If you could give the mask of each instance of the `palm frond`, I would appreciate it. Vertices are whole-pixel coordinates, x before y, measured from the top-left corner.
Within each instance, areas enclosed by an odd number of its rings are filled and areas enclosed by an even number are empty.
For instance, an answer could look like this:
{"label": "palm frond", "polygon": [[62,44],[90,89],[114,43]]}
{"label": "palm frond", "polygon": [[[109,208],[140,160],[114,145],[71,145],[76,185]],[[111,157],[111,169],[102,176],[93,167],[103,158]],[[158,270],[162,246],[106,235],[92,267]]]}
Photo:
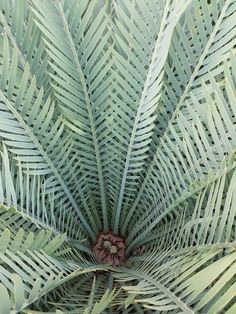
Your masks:
{"label": "palm frond", "polygon": [[[96,1],[87,1],[81,2],[75,1],[67,2],[62,5],[60,1],[53,3],[34,1],[35,8],[33,11],[38,20],[37,24],[46,37],[47,51],[53,60],[51,64],[52,71],[56,74],[51,74],[53,81],[53,86],[57,99],[61,103],[60,107],[64,117],[66,118],[66,124],[70,129],[76,133],[77,148],[84,175],[87,179],[89,185],[93,192],[97,205],[101,201],[104,228],[108,230],[106,191],[104,179],[103,160],[106,152],[104,146],[105,145],[104,138],[107,132],[105,125],[105,118],[108,105],[106,99],[109,94],[104,90],[109,89],[112,79],[108,74],[112,61],[110,57],[111,53],[111,49],[108,45],[109,38],[108,17],[105,16],[106,6],[104,6],[96,17]],[[104,35],[104,39],[100,42],[100,35]],[[63,36],[57,37],[62,32]]]}
{"label": "palm frond", "polygon": [[[47,195],[53,199],[53,194],[49,194],[45,193],[45,185],[42,181],[39,175],[30,176],[28,173],[24,174],[21,166],[16,166],[14,161],[10,160],[8,153],[5,146],[3,146],[3,151],[1,155],[0,163],[1,167],[0,172],[0,204],[3,204],[8,207],[14,206],[24,217],[28,218],[33,222],[41,226],[52,230],[56,234],[64,233],[68,230],[68,226],[70,226],[68,234],[71,242],[76,238],[80,247],[80,241],[84,236],[84,232],[76,225],[74,220],[71,216],[69,220],[65,217],[65,212],[62,205],[58,205],[58,213],[55,209],[54,203],[47,204],[46,201]],[[59,214],[60,220],[56,219]],[[30,188],[31,184],[33,188]]]}
{"label": "palm frond", "polygon": [[[84,262],[83,258],[78,255],[74,255],[70,248],[64,244],[66,236],[58,235],[54,237],[52,231],[47,231],[43,229],[22,217],[21,214],[11,209],[10,211],[2,207],[0,211],[0,228],[1,232],[0,243],[0,257],[1,261],[0,274],[0,285],[1,293],[0,308],[3,313],[9,313],[11,310],[17,313],[51,290],[65,282],[83,273],[92,271],[97,269],[90,268],[88,264]],[[86,268],[85,272],[82,268]]]}
{"label": "palm frond", "polygon": [[48,60],[47,55],[45,52],[45,43],[40,40],[41,35],[40,31],[36,26],[33,20],[33,14],[28,8],[29,0],[13,2],[9,0],[1,1],[0,6],[0,25],[1,33],[6,35],[13,48],[14,46],[17,51],[20,66],[24,68],[28,62],[29,66],[29,75],[31,79],[35,76],[36,78],[36,84],[40,88],[43,86],[45,90],[46,99],[50,93],[51,86],[50,85],[50,76],[46,74],[48,66]]}
{"label": "palm frond", "polygon": [[[228,63],[230,56],[236,54],[231,52],[235,45],[234,33],[236,31],[234,15],[235,1],[227,1],[225,2],[217,1],[213,4],[206,5],[206,1],[201,1],[198,5],[189,8],[184,17],[177,26],[174,36],[178,37],[178,43],[173,44],[169,57],[170,61],[166,63],[167,81],[163,98],[166,108],[164,108],[160,102],[159,112],[169,112],[170,116],[168,120],[162,116],[157,120],[169,122],[163,128],[166,132],[156,131],[158,144],[155,139],[153,146],[155,146],[153,156],[148,162],[148,166],[139,183],[140,188],[132,205],[129,213],[124,224],[123,233],[127,227],[130,220],[140,202],[140,197],[142,202],[146,192],[147,194],[148,202],[160,203],[159,199],[155,199],[155,194],[164,199],[163,193],[171,188],[168,183],[161,180],[158,181],[154,178],[161,178],[168,175],[172,182],[173,172],[175,176],[179,177],[178,173],[181,173],[181,169],[177,171],[173,169],[180,163],[184,165],[181,167],[183,172],[188,175],[189,162],[192,163],[190,159],[186,167],[185,149],[183,153],[179,146],[183,140],[180,132],[178,122],[180,113],[187,117],[189,110],[188,102],[193,103],[191,99],[194,95],[198,102],[204,101],[204,93],[201,87],[203,82],[209,82],[209,71],[216,81],[221,80],[224,75],[224,67],[223,62]],[[185,52],[187,60],[192,56],[189,63],[184,62],[183,66],[176,66],[177,63],[176,58],[181,61]],[[165,163],[168,155],[175,163],[174,167]],[[211,156],[211,146],[207,145],[204,152]],[[199,6],[205,8],[206,13],[199,16]],[[216,26],[208,27],[209,21],[205,16],[211,16],[211,24]],[[215,47],[223,42],[222,47],[219,51]],[[161,172],[156,169],[163,163]],[[231,57],[231,64],[235,63],[234,57]],[[172,137],[176,143],[173,147]],[[191,139],[188,137],[187,141],[186,146]],[[188,180],[193,180],[189,174]],[[206,28],[201,26],[206,24]],[[183,86],[182,91],[179,86]],[[201,41],[202,47],[199,46]],[[201,38],[205,38],[204,42]],[[216,59],[213,55],[217,55]],[[189,126],[190,130],[193,126]],[[151,202],[150,195],[153,200]],[[154,191],[151,186],[154,186]]]}
{"label": "palm frond", "polygon": [[[153,219],[149,232],[161,218],[169,214],[178,204],[198,190],[215,180],[222,174],[222,169],[225,163],[229,163],[228,171],[234,166],[235,154],[235,130],[233,116],[234,118],[234,102],[232,98],[232,91],[235,85],[235,72],[232,70],[235,63],[235,55],[231,53],[231,59],[226,63],[222,70],[228,81],[222,80],[217,82],[211,74],[208,74],[209,79],[208,83],[202,83],[201,95],[192,93],[189,99],[185,101],[184,112],[184,116],[180,110],[175,120],[174,126],[170,128],[171,132],[171,137],[166,136],[166,142],[162,140],[162,150],[158,150],[157,154],[154,158],[155,164],[150,173],[153,177],[149,178],[150,185],[143,192],[143,206],[146,218],[142,217],[142,224],[138,225],[135,231],[131,230],[129,234],[131,240],[131,234],[136,234],[150,219],[148,216],[150,212],[155,213],[157,210],[157,220]],[[175,143],[170,143],[169,137],[174,138]],[[150,189],[154,188],[153,195],[150,196]],[[137,205],[137,201],[132,208],[132,212]],[[221,119],[223,113],[224,120]],[[227,87],[227,91],[223,90]],[[170,159],[166,158],[170,155]],[[175,161],[170,162],[171,159]]]}
{"label": "palm frond", "polygon": [[106,308],[110,305],[116,296],[119,292],[114,289],[110,291],[108,288],[105,292],[104,287],[103,283],[105,283],[100,279],[96,279],[96,276],[94,276],[92,282],[89,280],[85,283],[83,279],[83,286],[77,283],[69,289],[67,290],[66,295],[61,298],[58,303],[52,303],[56,308],[69,313],[79,313],[88,314],[92,313],[95,314],[99,313],[103,313]]}
{"label": "palm frond", "polygon": [[[136,182],[139,177],[138,174],[141,170],[148,151],[156,116],[154,115],[161,93],[163,69],[167,56],[173,30],[179,18],[188,4],[188,1],[167,1],[165,6],[160,3],[160,13],[152,21],[152,26],[155,25],[155,32],[152,28],[151,34],[147,27],[141,27],[146,24],[142,19],[150,15],[150,4],[138,1],[133,5],[125,4],[122,12],[121,7],[117,6],[117,19],[115,27],[118,29],[118,34],[115,39],[115,44],[116,50],[114,54],[116,61],[114,93],[112,105],[111,131],[114,144],[111,151],[115,153],[110,168],[110,183],[112,187],[112,191],[115,195],[113,205],[115,209],[113,217],[113,229],[117,234],[122,209],[123,201],[127,202],[131,196],[136,190]],[[133,50],[138,51],[134,61],[129,59]],[[145,53],[142,51],[145,45]],[[134,83],[131,85],[126,81]],[[114,177],[114,169],[116,170]]]}
{"label": "palm frond", "polygon": [[[46,189],[53,191],[69,200],[70,204],[65,210],[71,213],[71,207],[75,208],[78,215],[84,222],[84,227],[93,237],[94,235],[91,228],[85,220],[84,216],[73,196],[68,185],[73,184],[73,179],[66,177],[61,178],[66,171],[68,175],[68,167],[73,172],[69,174],[75,176],[72,166],[73,159],[68,160],[67,166],[60,161],[68,155],[68,150],[72,149],[69,136],[62,136],[64,125],[60,117],[55,121],[53,121],[54,109],[54,105],[49,97],[45,103],[43,100],[43,88],[38,91],[36,84],[35,79],[30,80],[29,71],[27,64],[22,72],[18,65],[18,60],[17,51],[14,47],[12,52],[7,39],[7,37],[4,37],[4,43],[1,87],[0,96],[2,101],[0,105],[1,114],[0,123],[0,135],[4,144],[8,146],[10,151],[14,154],[16,159],[23,169],[27,169],[28,174],[32,174],[44,176],[50,174],[46,181]],[[81,187],[80,193],[82,194],[81,206],[88,207]],[[22,77],[19,83],[17,80],[18,70]],[[59,140],[63,145],[63,150],[59,145]],[[12,60],[11,64],[8,62],[10,57]]]}

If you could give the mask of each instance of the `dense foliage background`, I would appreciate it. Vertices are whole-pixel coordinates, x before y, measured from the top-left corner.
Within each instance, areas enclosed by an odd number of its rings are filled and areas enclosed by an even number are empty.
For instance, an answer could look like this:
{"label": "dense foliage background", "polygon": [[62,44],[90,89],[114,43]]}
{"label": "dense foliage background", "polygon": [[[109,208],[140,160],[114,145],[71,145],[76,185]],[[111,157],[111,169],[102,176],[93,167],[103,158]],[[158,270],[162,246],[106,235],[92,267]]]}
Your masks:
{"label": "dense foliage background", "polygon": [[235,168],[236,128],[236,0],[112,0],[108,1],[80,0],[0,0],[0,254],[0,313],[118,313],[236,313],[236,172]]}

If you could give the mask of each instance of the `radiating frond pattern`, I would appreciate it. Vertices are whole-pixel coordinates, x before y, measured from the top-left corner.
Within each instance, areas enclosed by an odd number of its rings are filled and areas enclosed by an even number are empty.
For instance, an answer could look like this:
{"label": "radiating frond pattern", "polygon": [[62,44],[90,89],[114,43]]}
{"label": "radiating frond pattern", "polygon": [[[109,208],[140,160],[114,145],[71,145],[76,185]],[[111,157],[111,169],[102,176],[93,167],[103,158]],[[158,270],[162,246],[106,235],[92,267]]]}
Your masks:
{"label": "radiating frond pattern", "polygon": [[219,313],[234,314],[236,310],[236,98],[236,0],[24,0],[20,1],[0,0],[0,313],[53,313],[57,314],[140,313]]}

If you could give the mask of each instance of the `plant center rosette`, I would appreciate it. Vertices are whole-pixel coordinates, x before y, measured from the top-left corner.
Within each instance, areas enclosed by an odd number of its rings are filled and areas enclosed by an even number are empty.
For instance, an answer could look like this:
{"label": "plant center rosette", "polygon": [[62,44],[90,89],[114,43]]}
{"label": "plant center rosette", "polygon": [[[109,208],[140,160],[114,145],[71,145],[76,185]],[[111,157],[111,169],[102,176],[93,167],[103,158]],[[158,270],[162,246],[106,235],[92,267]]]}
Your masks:
{"label": "plant center rosette", "polygon": [[118,235],[113,234],[112,232],[107,232],[109,233],[101,233],[98,237],[93,249],[94,252],[101,263],[110,264],[114,265],[112,266],[117,266],[123,264],[125,261],[125,253],[126,247],[125,243],[124,238]]}

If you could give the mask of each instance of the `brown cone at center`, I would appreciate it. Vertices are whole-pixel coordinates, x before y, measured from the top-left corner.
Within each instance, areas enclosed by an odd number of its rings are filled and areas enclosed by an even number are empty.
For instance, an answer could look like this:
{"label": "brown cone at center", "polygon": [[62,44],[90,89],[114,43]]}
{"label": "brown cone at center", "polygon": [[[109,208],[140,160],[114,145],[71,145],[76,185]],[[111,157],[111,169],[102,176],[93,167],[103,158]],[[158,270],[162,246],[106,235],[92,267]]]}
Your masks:
{"label": "brown cone at center", "polygon": [[123,264],[125,261],[125,251],[126,247],[125,243],[124,238],[118,235],[113,234],[112,232],[107,232],[109,233],[103,233],[99,234],[99,235],[93,249],[100,262],[105,263],[112,264],[113,266],[117,266]]}

